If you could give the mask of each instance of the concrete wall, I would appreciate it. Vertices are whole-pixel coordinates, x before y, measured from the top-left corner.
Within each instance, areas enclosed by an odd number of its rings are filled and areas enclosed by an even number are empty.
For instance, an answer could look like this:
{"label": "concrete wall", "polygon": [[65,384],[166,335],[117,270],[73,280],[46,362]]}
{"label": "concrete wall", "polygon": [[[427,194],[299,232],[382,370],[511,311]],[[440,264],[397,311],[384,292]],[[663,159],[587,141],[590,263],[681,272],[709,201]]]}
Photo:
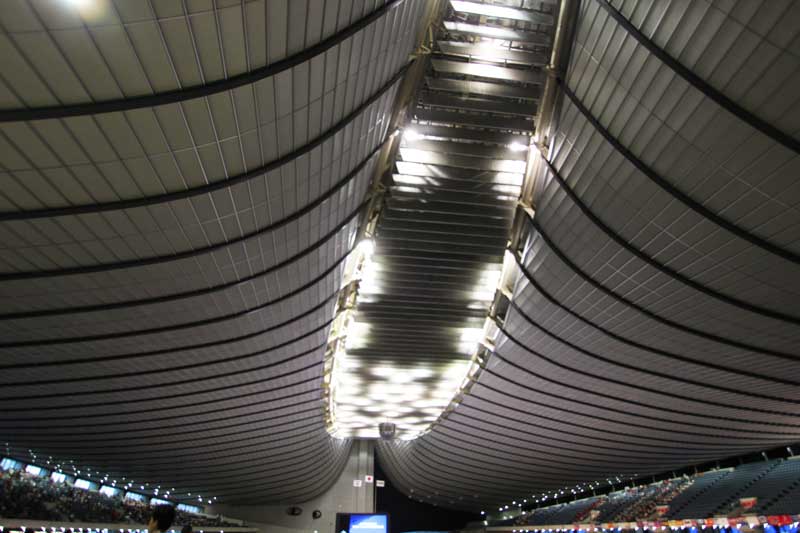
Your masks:
{"label": "concrete wall", "polygon": [[[346,464],[340,476],[331,488],[324,494],[308,502],[294,502],[281,505],[249,505],[243,506],[219,504],[205,509],[207,514],[219,514],[245,520],[251,525],[259,528],[262,533],[334,533],[336,513],[370,513],[375,511],[375,492],[374,483],[365,483],[365,475],[374,476],[374,442],[365,440],[357,440],[352,444]],[[287,511],[292,506],[301,507],[303,512],[300,516],[290,516]],[[323,515],[318,519],[312,519],[313,510],[320,510]],[[362,480],[361,487],[354,487],[354,480]]]}

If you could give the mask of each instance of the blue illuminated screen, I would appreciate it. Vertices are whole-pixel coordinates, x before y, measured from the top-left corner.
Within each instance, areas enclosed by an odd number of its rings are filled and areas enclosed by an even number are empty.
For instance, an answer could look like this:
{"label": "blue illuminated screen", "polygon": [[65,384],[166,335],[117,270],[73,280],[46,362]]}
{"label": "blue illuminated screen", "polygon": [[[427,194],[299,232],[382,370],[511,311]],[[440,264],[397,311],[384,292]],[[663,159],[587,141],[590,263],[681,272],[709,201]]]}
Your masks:
{"label": "blue illuminated screen", "polygon": [[350,516],[349,529],[349,533],[387,533],[387,528],[388,522],[387,515],[381,514],[368,515],[364,514],[354,514]]}

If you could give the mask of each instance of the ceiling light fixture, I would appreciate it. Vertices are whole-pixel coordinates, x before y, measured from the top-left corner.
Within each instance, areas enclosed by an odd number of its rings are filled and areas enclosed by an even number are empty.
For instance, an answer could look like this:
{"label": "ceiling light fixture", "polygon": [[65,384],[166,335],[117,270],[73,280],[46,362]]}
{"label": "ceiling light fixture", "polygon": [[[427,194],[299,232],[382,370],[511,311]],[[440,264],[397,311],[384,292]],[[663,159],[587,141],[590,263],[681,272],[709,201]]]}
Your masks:
{"label": "ceiling light fixture", "polygon": [[403,130],[403,140],[411,142],[424,138],[424,136],[415,130],[411,128],[407,128]]}

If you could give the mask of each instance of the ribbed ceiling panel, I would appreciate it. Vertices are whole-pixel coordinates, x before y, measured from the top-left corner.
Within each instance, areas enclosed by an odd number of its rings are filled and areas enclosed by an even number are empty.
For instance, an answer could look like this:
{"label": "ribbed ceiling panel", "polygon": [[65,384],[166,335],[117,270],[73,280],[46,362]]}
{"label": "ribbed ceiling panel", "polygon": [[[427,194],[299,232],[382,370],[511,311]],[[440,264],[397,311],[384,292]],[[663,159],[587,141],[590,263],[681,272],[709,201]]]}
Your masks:
{"label": "ribbed ceiling panel", "polygon": [[378,155],[388,136],[389,117],[425,8],[422,0],[397,0],[388,2],[155,2],[151,3],[89,2],[79,9],[66,3],[13,2],[3,7],[0,132],[0,426],[10,454],[52,463],[121,478],[189,502],[199,495],[230,503],[305,501],[325,490],[339,476],[350,442],[331,439],[325,429],[322,393],[323,355],[344,265],[366,205]]}
{"label": "ribbed ceiling panel", "polygon": [[[4,108],[60,106],[125,99],[132,105],[136,97],[167,93],[217,83],[278,66],[310,51],[316,51],[338,35],[349,32],[373,14],[381,16],[381,7],[398,3],[376,0],[340,1],[309,0],[304,2],[251,0],[193,1],[136,2],[132,3],[100,0],[76,6],[60,2],[10,2],[0,16],[5,31],[4,48]],[[355,39],[370,38],[380,28],[374,27]],[[347,49],[357,42],[345,43]]]}
{"label": "ribbed ceiling panel", "polygon": [[800,190],[795,179],[800,161],[797,148],[798,14],[792,3],[625,2],[581,1],[569,68],[560,84],[561,102],[549,149],[518,260],[519,277],[493,353],[478,380],[456,408],[430,432],[414,442],[380,445],[387,469],[401,487],[415,498],[447,506],[482,509],[613,476],[632,477],[795,442],[799,440],[800,310],[797,300],[800,278]]}

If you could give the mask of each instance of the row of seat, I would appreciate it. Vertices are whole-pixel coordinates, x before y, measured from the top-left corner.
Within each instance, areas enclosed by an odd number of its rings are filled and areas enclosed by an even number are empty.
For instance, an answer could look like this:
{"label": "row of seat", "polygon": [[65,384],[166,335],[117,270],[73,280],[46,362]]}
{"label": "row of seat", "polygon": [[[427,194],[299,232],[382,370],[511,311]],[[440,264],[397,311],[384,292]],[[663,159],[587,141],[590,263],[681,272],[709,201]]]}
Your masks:
{"label": "row of seat", "polygon": [[[670,519],[693,519],[724,515],[729,516],[739,516],[743,514],[787,514],[800,513],[800,460],[788,459],[775,460],[744,464],[736,468],[710,471],[692,476],[687,476],[618,491],[605,496],[594,496],[576,501],[543,507],[521,515],[515,520],[504,521],[495,525],[515,523],[521,525],[568,524],[578,522],[624,522],[645,519],[658,519],[658,506],[668,505],[669,509],[663,516]],[[745,508],[740,505],[740,500],[746,498],[757,498],[751,507]]]}

